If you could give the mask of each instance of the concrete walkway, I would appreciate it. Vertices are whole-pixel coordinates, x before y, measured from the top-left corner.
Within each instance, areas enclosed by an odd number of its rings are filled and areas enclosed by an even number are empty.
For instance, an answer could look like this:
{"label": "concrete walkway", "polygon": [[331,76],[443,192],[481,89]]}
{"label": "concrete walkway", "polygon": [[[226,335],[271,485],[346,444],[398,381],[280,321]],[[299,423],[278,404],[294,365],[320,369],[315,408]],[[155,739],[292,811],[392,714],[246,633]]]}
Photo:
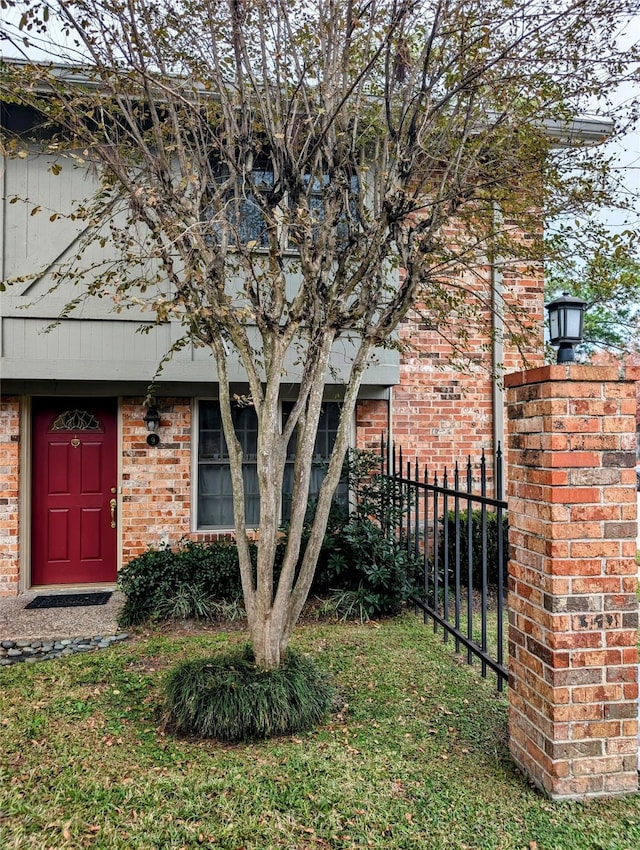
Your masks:
{"label": "concrete walkway", "polygon": [[[99,635],[112,635],[118,632],[117,616],[124,600],[123,594],[115,590],[106,605],[25,610],[25,606],[37,595],[49,595],[55,593],[49,589],[37,592],[30,591],[15,597],[0,597],[0,640],[15,640],[53,638],[69,638]],[[104,590],[104,588],[83,588],[81,592],[89,592],[93,590]],[[68,589],[59,593],[74,592]]]}

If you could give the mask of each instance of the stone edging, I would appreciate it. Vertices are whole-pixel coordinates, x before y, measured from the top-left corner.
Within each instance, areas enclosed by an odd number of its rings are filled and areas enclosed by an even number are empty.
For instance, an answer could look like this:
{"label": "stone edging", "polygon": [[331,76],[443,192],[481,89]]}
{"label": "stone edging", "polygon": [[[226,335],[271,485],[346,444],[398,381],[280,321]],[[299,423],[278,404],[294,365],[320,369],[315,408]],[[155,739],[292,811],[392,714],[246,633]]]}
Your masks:
{"label": "stone edging", "polygon": [[114,634],[116,635],[85,637],[45,639],[37,640],[31,639],[1,640],[0,645],[0,667],[10,666],[17,663],[31,663],[106,648],[113,644],[127,639],[129,635],[125,633]]}

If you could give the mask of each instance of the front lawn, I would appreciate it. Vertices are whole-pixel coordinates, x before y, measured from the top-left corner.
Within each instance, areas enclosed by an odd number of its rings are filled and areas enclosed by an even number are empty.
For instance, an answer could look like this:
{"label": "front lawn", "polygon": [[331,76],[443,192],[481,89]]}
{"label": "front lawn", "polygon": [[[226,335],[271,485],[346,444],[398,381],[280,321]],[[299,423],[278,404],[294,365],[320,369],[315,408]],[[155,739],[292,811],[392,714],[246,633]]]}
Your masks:
{"label": "front lawn", "polygon": [[156,710],[166,669],[179,658],[199,657],[244,641],[240,632],[175,637],[156,632],[93,655],[3,669],[0,673],[1,772],[0,779],[0,846],[4,848],[43,848],[149,850],[156,848],[219,848],[237,850],[350,848],[492,850],[636,850],[640,845],[640,797],[583,804],[552,804],[531,788],[511,764],[506,747],[506,702],[476,672],[455,661],[451,652],[418,617],[410,616],[372,624],[304,625],[293,642],[301,652],[311,652],[334,676],[344,704],[326,726],[304,736],[240,746],[177,739],[163,730]]}

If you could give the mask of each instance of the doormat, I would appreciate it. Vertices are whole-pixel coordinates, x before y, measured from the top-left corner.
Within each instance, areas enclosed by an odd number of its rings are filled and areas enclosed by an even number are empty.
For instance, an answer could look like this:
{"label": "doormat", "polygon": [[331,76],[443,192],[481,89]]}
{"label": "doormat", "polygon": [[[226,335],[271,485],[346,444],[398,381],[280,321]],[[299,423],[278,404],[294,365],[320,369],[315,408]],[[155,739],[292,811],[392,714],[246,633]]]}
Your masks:
{"label": "doormat", "polygon": [[105,605],[112,595],[112,592],[90,592],[83,593],[47,595],[37,596],[25,606],[25,609],[45,609],[50,608],[73,607]]}

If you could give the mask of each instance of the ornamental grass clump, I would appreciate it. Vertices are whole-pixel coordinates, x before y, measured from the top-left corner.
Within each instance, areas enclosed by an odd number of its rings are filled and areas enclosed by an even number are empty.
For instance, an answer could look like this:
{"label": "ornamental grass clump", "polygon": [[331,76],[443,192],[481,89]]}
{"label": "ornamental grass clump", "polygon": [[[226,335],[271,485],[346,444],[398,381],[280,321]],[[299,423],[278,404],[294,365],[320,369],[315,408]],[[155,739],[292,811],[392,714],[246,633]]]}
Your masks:
{"label": "ornamental grass clump", "polygon": [[236,742],[260,739],[306,731],[321,723],[329,713],[334,695],[334,689],[323,672],[319,670],[311,659],[289,651],[280,667],[272,670],[258,669],[251,648],[247,646],[239,652],[179,664],[169,675],[166,686],[169,724],[176,732],[206,738],[214,738],[224,742]]}

